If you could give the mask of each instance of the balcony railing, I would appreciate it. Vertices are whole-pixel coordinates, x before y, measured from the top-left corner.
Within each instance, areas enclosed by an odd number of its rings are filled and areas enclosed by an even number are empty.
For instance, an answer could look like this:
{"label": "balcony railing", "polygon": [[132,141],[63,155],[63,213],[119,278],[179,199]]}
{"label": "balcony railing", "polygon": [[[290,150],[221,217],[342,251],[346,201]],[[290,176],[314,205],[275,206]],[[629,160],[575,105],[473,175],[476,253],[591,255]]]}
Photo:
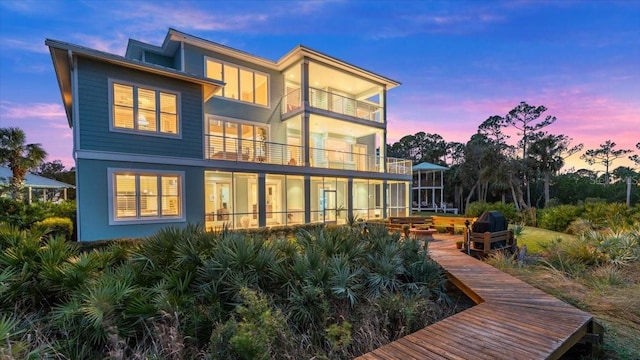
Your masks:
{"label": "balcony railing", "polygon": [[[372,103],[358,100],[322,90],[314,88],[310,88],[310,106],[317,108],[376,122],[382,122],[382,107]],[[282,113],[284,114],[295,111],[301,108],[301,89],[295,89],[286,94],[283,98],[282,103]]]}
{"label": "balcony railing", "polygon": [[317,108],[355,117],[376,122],[382,122],[381,110],[381,106],[368,102],[358,100],[323,90],[314,88],[310,88],[310,106]]}
{"label": "balcony railing", "polygon": [[299,88],[291,91],[284,96],[282,100],[282,105],[281,109],[283,114],[301,109],[301,89]]}
{"label": "balcony railing", "polygon": [[[278,143],[213,135],[205,135],[205,158],[212,160],[224,160],[240,162],[252,162],[281,165],[302,166],[304,157],[303,147]],[[383,172],[384,168],[381,164],[381,156],[371,155],[318,148],[310,148],[310,167],[373,172]],[[412,161],[393,158],[387,158],[387,164],[386,169],[387,173],[412,175]]]}
{"label": "balcony railing", "polygon": [[397,174],[412,175],[412,161],[403,159],[393,158],[387,157],[387,173]]}
{"label": "balcony railing", "polygon": [[282,165],[301,166],[303,163],[303,150],[301,146],[291,145],[248,139],[240,139],[232,137],[226,137],[214,135],[205,135],[205,159],[239,161],[265,163]]}

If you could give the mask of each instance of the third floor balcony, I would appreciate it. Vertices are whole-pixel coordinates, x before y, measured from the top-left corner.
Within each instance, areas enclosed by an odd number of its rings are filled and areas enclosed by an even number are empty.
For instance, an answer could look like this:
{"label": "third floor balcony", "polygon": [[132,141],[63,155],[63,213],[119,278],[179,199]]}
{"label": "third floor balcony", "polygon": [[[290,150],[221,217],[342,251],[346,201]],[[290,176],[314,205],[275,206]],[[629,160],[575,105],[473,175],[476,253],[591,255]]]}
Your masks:
{"label": "third floor balcony", "polygon": [[[383,122],[382,110],[382,106],[366,100],[360,100],[333,92],[311,87],[309,90],[309,106],[314,108],[354,117],[379,123]],[[297,88],[289,91],[283,98],[282,105],[282,115],[301,109],[301,89]]]}

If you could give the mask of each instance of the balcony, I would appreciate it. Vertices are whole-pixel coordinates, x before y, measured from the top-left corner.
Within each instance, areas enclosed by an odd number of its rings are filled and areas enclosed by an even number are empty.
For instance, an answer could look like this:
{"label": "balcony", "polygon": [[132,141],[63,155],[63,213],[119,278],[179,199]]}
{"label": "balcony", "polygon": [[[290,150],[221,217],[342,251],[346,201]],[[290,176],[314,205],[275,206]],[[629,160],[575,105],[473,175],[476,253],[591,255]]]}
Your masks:
{"label": "balcony", "polygon": [[[209,160],[222,160],[240,162],[252,162],[277,165],[304,166],[304,147],[264,141],[249,140],[213,135],[205,135],[205,158]],[[382,172],[386,169],[381,165],[381,157],[376,155],[370,155],[359,153],[331,150],[320,148],[310,148],[310,167],[370,172]],[[393,158],[387,158],[386,173],[412,175],[412,161]]]}
{"label": "balcony", "polygon": [[[382,107],[371,102],[358,100],[334,93],[315,88],[309,88],[309,105],[315,108],[329,111],[340,114],[380,123],[383,123],[382,114]],[[301,109],[301,89],[295,89],[286,94],[283,98],[282,107],[282,115],[291,112]]]}
{"label": "balcony", "polygon": [[212,160],[222,160],[265,163],[280,165],[302,166],[303,162],[302,159],[303,150],[301,146],[290,145],[270,142],[247,139],[240,139],[233,137],[226,137],[215,135],[205,135],[205,158]]}

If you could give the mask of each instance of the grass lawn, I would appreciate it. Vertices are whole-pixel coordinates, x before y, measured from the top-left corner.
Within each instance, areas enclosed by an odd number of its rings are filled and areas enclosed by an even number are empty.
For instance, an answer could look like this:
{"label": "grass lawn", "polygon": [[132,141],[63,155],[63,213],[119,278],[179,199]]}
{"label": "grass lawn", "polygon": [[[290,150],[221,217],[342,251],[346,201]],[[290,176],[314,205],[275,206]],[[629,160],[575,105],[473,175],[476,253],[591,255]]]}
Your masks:
{"label": "grass lawn", "polygon": [[[566,273],[545,263],[541,245],[559,238],[567,241],[576,238],[571,235],[526,226],[518,237],[518,246],[526,244],[530,257],[526,265],[519,267],[513,262],[492,261],[489,257],[487,261],[502,270],[592,315],[605,329],[604,345],[595,359],[640,359],[640,262],[632,262],[625,266],[614,267],[610,265],[586,266],[583,271],[572,275]],[[568,355],[561,359],[585,359],[581,356]]]}
{"label": "grass lawn", "polygon": [[541,245],[557,239],[569,240],[574,238],[575,236],[567,234],[539,228],[528,226],[524,226],[522,232],[517,237],[518,246],[527,245],[527,253],[539,254],[543,251]]}

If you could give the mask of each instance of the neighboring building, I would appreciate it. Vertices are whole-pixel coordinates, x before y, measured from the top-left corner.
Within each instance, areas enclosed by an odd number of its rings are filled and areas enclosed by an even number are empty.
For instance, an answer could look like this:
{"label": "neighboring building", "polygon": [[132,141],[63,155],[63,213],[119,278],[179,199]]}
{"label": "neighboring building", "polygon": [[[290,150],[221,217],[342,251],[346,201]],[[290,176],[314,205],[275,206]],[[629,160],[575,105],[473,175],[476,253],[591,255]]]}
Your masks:
{"label": "neighboring building", "polygon": [[423,162],[413,167],[412,206],[413,211],[436,211],[458,213],[458,209],[447,205],[444,201],[444,171],[450,170],[449,168],[435,164]]}
{"label": "neighboring building", "polygon": [[300,45],[276,62],[170,29],[161,47],[130,40],[124,57],[54,40],[47,39],[69,123],[73,130],[73,145],[77,176],[78,239],[82,241],[148,235],[169,224],[204,223],[207,229],[219,228],[227,223],[232,229],[316,222],[344,222],[349,213],[365,219],[408,214],[410,201],[411,162],[386,157],[386,92],[400,83]]}
{"label": "neighboring building", "polygon": [[[28,203],[32,203],[34,201],[51,201],[55,202],[60,201],[67,200],[67,189],[74,189],[74,186],[66,183],[29,173],[26,173],[24,181],[24,187],[27,191],[27,199]],[[6,167],[0,166],[0,184],[8,184],[13,174],[12,170]]]}

